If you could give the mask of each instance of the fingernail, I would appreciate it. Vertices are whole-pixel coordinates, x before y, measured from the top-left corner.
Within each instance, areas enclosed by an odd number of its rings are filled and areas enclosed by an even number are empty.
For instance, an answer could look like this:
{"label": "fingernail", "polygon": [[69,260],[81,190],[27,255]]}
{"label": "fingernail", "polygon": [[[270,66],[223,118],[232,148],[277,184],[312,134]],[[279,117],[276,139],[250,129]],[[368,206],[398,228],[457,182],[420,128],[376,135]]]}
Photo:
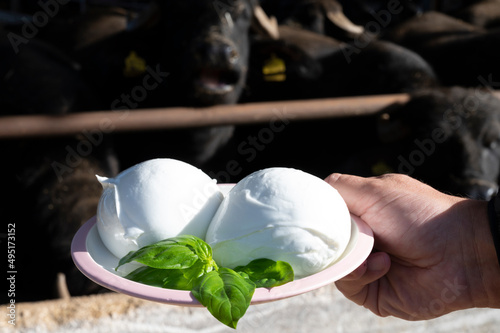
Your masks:
{"label": "fingernail", "polygon": [[368,260],[367,263],[367,269],[371,271],[379,271],[383,270],[387,267],[386,256],[384,255],[373,254]]}
{"label": "fingernail", "polygon": [[340,173],[333,173],[329,175],[325,180],[327,183],[332,184],[336,182],[341,175]]}

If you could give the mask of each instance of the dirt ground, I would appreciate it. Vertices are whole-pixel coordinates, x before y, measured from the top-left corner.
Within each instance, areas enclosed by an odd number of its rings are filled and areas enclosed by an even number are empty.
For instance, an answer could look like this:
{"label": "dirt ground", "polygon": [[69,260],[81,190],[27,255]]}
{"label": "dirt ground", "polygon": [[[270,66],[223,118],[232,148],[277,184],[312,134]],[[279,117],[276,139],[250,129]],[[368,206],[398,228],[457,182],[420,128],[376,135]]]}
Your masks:
{"label": "dirt ground", "polygon": [[[488,309],[473,309],[452,313],[434,320],[414,322],[410,322],[390,317],[381,318],[345,299],[333,284],[309,293],[275,302],[251,306],[239,323],[236,332],[252,333],[295,333],[347,332],[352,333],[385,333],[389,332],[408,333],[455,332],[488,333],[498,332],[500,325],[500,310]],[[106,333],[152,333],[156,332],[169,333],[180,333],[199,332],[216,333],[235,332],[235,330],[226,327],[213,318],[205,308],[192,308],[161,304],[114,293],[107,293],[98,295],[32,303],[24,303],[16,304],[16,327],[8,323],[8,317],[3,315],[0,324],[0,333],[9,332],[40,333],[46,332],[67,333],[101,332]],[[1,305],[2,310],[7,314],[6,305]]]}

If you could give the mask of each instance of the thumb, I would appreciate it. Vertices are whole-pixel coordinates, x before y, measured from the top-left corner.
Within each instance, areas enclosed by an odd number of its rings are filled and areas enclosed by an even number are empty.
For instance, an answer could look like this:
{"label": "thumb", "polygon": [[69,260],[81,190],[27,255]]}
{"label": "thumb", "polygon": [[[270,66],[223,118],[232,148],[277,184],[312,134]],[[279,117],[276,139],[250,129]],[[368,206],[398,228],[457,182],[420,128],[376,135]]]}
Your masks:
{"label": "thumb", "polygon": [[368,189],[372,180],[370,179],[357,176],[333,173],[324,180],[336,189],[345,201],[350,212],[357,216],[362,216],[370,205],[374,198],[366,194],[372,193]]}

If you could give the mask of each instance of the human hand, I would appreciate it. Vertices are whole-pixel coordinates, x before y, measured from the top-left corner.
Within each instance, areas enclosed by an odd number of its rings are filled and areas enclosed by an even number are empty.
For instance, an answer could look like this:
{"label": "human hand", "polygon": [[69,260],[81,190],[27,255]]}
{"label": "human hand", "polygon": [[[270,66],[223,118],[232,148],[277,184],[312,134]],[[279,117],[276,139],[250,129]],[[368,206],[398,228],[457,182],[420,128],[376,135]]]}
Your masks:
{"label": "human hand", "polygon": [[408,176],[391,174],[375,178],[365,178],[347,175],[333,174],[326,179],[343,197],[351,213],[358,216],[370,226],[374,234],[376,252],[372,253],[364,264],[347,276],[336,283],[337,287],[347,298],[381,316],[394,316],[410,320],[418,320],[434,318],[456,310],[474,307],[500,307],[500,270],[487,218],[487,202],[456,197],[444,194]]}

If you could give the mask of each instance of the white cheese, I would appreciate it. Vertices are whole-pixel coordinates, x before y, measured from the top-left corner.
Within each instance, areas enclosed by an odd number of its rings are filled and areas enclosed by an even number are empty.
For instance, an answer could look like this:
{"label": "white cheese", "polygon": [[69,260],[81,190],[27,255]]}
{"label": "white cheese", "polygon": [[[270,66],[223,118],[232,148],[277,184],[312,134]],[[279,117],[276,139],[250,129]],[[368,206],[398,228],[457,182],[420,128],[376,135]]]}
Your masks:
{"label": "white cheese", "polygon": [[99,234],[104,244],[116,257],[121,258],[129,252],[158,241],[183,234],[193,235],[204,239],[210,222],[221,202],[223,197],[215,181],[199,169],[187,163],[172,159],[153,159],[136,165],[124,171],[114,178],[97,177],[103,187],[103,192],[98,206],[97,219],[97,226]]}
{"label": "white cheese", "polygon": [[263,258],[286,261],[293,266],[296,277],[303,277],[319,272],[334,262],[344,251],[350,239],[351,233],[351,218],[344,200],[336,190],[320,178],[296,169],[286,168],[270,168],[255,172],[241,180],[225,197],[208,228],[206,240],[213,249],[213,256],[218,265],[231,268],[241,265],[245,265],[254,259]]}

